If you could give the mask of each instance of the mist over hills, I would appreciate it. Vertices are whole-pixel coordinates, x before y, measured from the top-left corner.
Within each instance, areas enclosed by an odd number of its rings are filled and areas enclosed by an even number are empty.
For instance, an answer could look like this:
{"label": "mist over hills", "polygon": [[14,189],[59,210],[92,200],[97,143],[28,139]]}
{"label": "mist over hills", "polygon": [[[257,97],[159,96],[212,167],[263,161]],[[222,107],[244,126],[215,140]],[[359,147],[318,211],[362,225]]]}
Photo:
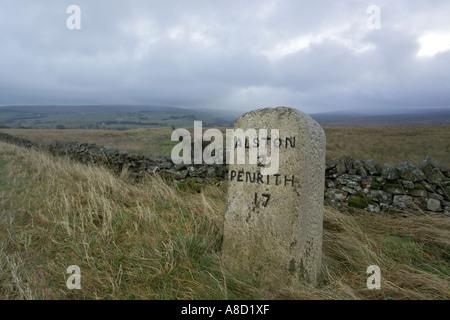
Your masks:
{"label": "mist over hills", "polygon": [[[195,108],[183,108],[171,106],[155,105],[148,106],[136,105],[83,105],[79,106],[43,105],[34,105],[30,106],[22,105],[20,106],[0,106],[0,127],[7,128],[61,129],[105,129],[124,130],[140,128],[174,127],[179,128],[186,128],[193,127],[194,121],[202,121],[204,127],[231,127],[241,114],[234,110]],[[387,125],[421,125],[450,124],[450,108],[430,108],[428,109],[414,109],[397,111],[381,110],[374,112],[359,112],[349,111],[331,112],[310,114],[321,126],[364,126]]]}
{"label": "mist over hills", "polygon": [[450,124],[450,109],[437,109],[424,109],[406,110],[402,112],[383,111],[377,114],[346,112],[335,112],[310,114],[310,116],[323,126],[364,126],[387,125],[427,125]]}

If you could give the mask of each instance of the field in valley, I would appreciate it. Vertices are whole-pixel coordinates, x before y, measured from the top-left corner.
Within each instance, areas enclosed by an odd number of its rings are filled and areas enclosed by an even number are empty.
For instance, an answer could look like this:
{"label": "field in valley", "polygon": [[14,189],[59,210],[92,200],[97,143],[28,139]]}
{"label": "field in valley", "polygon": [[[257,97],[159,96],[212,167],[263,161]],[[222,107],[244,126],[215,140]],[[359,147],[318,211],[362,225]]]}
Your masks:
{"label": "field in valley", "polygon": [[[426,125],[422,126],[378,126],[356,127],[324,127],[327,139],[327,159],[338,158],[345,155],[349,155],[356,159],[366,160],[371,158],[380,163],[388,163],[394,165],[405,159],[419,165],[427,155],[432,155],[440,164],[450,167],[450,125]],[[119,149],[139,154],[168,155],[176,142],[170,142],[172,128],[155,128],[153,129],[138,129],[125,131],[105,130],[47,130],[25,129],[0,129],[0,131],[31,140],[48,142],[57,140],[70,141],[79,141],[104,145],[112,145]]]}
{"label": "field in valley", "polygon": [[[175,183],[153,176],[136,183],[124,173],[118,177],[103,167],[94,167],[0,142],[0,298],[9,299],[442,299],[450,300],[450,219],[441,213],[430,214],[417,210],[395,215],[369,213],[356,210],[338,210],[325,205],[322,278],[317,289],[306,285],[298,291],[287,287],[279,292],[264,291],[248,280],[226,272],[221,263],[221,238],[226,195],[226,183],[205,185],[201,193],[188,189],[180,190]],[[441,164],[450,166],[450,126],[410,126],[406,127],[325,127],[327,138],[327,158],[349,155],[359,159],[372,158],[381,163],[395,163],[407,159],[419,164],[426,155],[431,155]],[[7,133],[37,141],[68,140],[112,145],[122,150],[144,154],[169,154],[172,144],[170,140],[171,128],[123,131],[65,130],[1,130]],[[82,290],[70,290],[66,288],[67,268],[76,264],[82,269]],[[368,290],[366,268],[375,264],[381,267],[381,290]]]}
{"label": "field in valley", "polygon": [[0,127],[33,129],[59,129],[63,128],[72,129],[97,129],[128,130],[134,128],[142,128],[183,127],[191,125],[194,120],[200,120],[212,126],[224,126],[234,124],[235,117],[221,112],[217,110],[199,109],[190,109],[165,106],[113,105],[86,105],[82,106],[54,105],[23,105],[21,106],[0,106]]}

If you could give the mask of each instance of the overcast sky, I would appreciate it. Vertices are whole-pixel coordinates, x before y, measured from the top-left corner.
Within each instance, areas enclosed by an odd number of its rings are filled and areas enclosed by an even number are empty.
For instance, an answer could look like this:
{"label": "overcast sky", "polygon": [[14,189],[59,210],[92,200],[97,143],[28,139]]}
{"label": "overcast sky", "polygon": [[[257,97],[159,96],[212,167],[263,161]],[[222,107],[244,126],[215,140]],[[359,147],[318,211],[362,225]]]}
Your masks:
{"label": "overcast sky", "polygon": [[[435,107],[450,108],[450,0],[338,1],[266,0],[252,1],[212,0],[122,1],[0,0],[0,104],[158,104],[176,106],[247,110],[272,106],[291,106],[308,113],[348,110],[368,111],[397,110],[404,108]],[[69,5],[78,5],[81,10],[81,29],[69,30],[67,25]],[[380,29],[376,29],[376,11],[366,11],[371,4],[380,7]]]}

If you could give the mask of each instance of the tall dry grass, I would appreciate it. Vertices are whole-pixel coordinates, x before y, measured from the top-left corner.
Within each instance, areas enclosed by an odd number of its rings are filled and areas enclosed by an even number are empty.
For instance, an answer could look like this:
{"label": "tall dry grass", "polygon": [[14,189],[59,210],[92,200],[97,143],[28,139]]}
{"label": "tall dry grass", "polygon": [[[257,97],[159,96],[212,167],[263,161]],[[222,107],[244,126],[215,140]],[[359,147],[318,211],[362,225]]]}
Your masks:
{"label": "tall dry grass", "polygon": [[[126,299],[222,298],[226,296],[218,257],[220,238],[218,217],[208,211],[219,212],[224,210],[222,201],[218,201],[218,188],[207,189],[203,194],[186,194],[167,184],[157,176],[148,179],[138,185],[127,179],[126,175],[118,178],[104,168],[87,166],[64,159],[56,159],[46,154],[38,153],[1,143],[1,158],[9,160],[3,164],[3,179],[0,216],[0,297],[11,299],[19,298],[28,299],[86,298],[91,299],[119,298]],[[82,271],[82,291],[68,291],[65,285],[65,269],[71,265],[78,265]],[[217,288],[213,291],[209,290],[212,284]]]}
{"label": "tall dry grass", "polygon": [[[129,179],[126,173],[116,176],[103,168],[84,165],[65,159],[6,144],[0,142],[0,298],[7,299],[289,299],[449,299],[450,266],[449,262],[450,220],[442,215],[428,215],[418,212],[408,212],[395,216],[357,212],[344,212],[325,206],[322,280],[317,288],[305,286],[300,290],[287,287],[279,292],[262,291],[248,279],[241,279],[223,270],[221,260],[221,239],[225,206],[226,184],[206,186],[201,193],[180,190],[172,183],[155,176],[138,183]],[[366,268],[374,264],[380,266],[382,275],[381,290],[368,290]],[[81,290],[68,290],[66,268],[71,265],[78,265],[81,269]]]}

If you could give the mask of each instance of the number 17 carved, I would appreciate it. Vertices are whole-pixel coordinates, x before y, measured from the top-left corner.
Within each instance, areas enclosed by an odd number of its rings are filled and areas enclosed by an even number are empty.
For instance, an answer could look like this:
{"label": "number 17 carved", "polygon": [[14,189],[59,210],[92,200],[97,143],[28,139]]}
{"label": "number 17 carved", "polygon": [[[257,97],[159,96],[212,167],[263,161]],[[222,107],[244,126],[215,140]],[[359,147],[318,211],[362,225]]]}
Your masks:
{"label": "number 17 carved", "polygon": [[[268,194],[262,194],[263,200],[263,204],[262,202],[263,207],[267,207],[268,204],[270,199],[270,195]],[[256,207],[260,206],[259,205],[258,200],[258,195],[259,194],[255,193],[255,198],[254,202]]]}

